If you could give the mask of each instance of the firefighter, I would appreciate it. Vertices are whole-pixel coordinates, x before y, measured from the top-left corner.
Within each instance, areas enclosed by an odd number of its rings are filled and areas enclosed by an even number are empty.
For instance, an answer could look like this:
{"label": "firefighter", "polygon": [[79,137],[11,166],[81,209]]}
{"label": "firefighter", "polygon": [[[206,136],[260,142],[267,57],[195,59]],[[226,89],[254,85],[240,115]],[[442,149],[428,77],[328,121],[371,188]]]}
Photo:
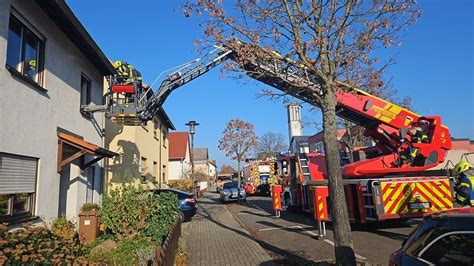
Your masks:
{"label": "firefighter", "polygon": [[429,141],[428,137],[423,131],[420,127],[416,127],[413,126],[409,127],[407,132],[411,137],[411,142],[414,143],[429,143]]}
{"label": "firefighter", "polygon": [[[407,131],[407,133],[410,137],[410,142],[413,143],[429,143],[429,139],[427,135],[423,132],[423,130],[419,127],[410,126]],[[417,148],[411,147],[410,149],[406,149],[400,156],[402,163],[407,163],[411,165],[413,165],[414,162],[418,155],[419,149]]]}
{"label": "firefighter", "polygon": [[34,59],[32,59],[28,61],[28,68],[26,70],[27,75],[31,78],[34,78],[34,76],[36,72],[37,61]]}
{"label": "firefighter", "polygon": [[116,70],[121,77],[120,81],[119,79],[118,81],[123,84],[128,84],[132,83],[136,80],[139,87],[143,86],[142,85],[142,78],[141,73],[137,70],[131,65],[124,61],[116,61],[113,65]]}
{"label": "firefighter", "polygon": [[142,78],[141,73],[137,70],[131,65],[124,61],[116,61],[113,65],[118,74],[116,81],[121,84],[136,84],[135,89],[135,94],[125,94],[125,102],[127,105],[131,103],[135,102],[135,98],[140,99],[145,90],[143,86]]}
{"label": "firefighter", "polygon": [[458,176],[456,188],[455,187],[456,195],[456,202],[462,206],[469,206],[474,207],[474,176],[468,174],[472,173],[471,171],[472,167],[467,161],[461,161],[455,165],[454,169]]}

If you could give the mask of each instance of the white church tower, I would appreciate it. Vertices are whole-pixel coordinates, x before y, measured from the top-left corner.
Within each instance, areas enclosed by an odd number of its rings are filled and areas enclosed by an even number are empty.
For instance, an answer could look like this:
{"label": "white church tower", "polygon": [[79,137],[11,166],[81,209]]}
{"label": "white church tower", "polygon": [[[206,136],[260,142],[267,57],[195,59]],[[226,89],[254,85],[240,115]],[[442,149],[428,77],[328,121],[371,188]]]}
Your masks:
{"label": "white church tower", "polygon": [[302,136],[301,107],[300,105],[294,104],[289,104],[287,107],[288,114],[288,118],[289,138],[289,143],[291,143],[292,138],[296,136]]}

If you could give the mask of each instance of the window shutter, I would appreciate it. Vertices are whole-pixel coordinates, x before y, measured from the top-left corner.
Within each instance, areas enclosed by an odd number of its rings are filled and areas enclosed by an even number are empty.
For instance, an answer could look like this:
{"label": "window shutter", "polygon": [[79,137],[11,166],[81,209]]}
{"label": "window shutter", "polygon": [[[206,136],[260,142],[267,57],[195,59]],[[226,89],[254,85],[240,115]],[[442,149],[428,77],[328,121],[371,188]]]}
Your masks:
{"label": "window shutter", "polygon": [[38,160],[34,158],[20,156],[7,154],[0,154],[0,194],[34,193],[35,192],[36,182],[37,168],[37,164]]}

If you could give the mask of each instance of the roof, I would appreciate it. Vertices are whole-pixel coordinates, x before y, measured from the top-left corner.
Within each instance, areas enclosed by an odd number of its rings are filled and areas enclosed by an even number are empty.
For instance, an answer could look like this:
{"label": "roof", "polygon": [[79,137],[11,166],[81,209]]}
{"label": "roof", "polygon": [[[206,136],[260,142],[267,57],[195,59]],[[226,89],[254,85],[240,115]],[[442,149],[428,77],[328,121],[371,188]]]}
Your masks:
{"label": "roof", "polygon": [[93,39],[68,6],[63,0],[36,0],[36,2],[40,7],[50,18],[64,33],[67,37],[85,56],[104,76],[115,73],[113,66]]}
{"label": "roof", "polygon": [[171,121],[169,117],[162,107],[160,108],[159,109],[157,113],[157,117],[158,115],[165,124],[166,122],[167,127],[172,130],[174,130],[176,129],[172,122]]}
{"label": "roof", "polygon": [[219,175],[233,175],[231,174],[238,172],[235,169],[230,166],[224,166],[219,173]]}
{"label": "roof", "polygon": [[308,144],[309,136],[293,136],[291,140],[291,144],[292,143],[295,141],[301,146],[309,145]]}
{"label": "roof", "polygon": [[187,153],[186,147],[190,152],[189,137],[189,133],[187,132],[170,132],[169,135],[169,158],[170,160],[177,159],[185,159],[186,157],[186,151]]}
{"label": "roof", "polygon": [[195,161],[207,161],[209,159],[208,152],[208,148],[194,148],[192,154],[194,162]]}
{"label": "roof", "polygon": [[452,146],[451,150],[467,150],[470,152],[474,152],[474,144],[471,140],[466,138],[460,139],[452,138]]}
{"label": "roof", "polygon": [[[313,144],[318,143],[323,141],[323,135],[324,131],[321,131],[317,133],[311,136],[310,136],[308,140],[310,144]],[[346,129],[340,128],[341,129],[337,129],[337,131],[336,135],[338,140],[342,138],[345,134],[346,133]]]}
{"label": "roof", "polygon": [[63,140],[68,144],[77,148],[84,149],[91,153],[99,155],[110,158],[119,155],[116,153],[111,151],[94,144],[86,141],[77,137],[63,132],[59,132],[58,137]]}

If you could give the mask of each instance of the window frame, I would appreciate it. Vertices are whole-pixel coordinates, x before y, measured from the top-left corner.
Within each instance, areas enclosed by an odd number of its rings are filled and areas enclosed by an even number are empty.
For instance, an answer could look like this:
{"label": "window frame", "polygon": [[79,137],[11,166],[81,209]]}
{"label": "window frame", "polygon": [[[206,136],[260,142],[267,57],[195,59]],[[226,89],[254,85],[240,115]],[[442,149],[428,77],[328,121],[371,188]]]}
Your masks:
{"label": "window frame", "polygon": [[141,155],[140,162],[140,173],[142,176],[142,177],[146,176],[147,172],[148,174],[147,158],[142,156]]}
{"label": "window frame", "polygon": [[152,174],[156,179],[157,175],[158,171],[157,172],[158,168],[157,169],[158,165],[156,161],[153,161],[153,170],[152,168],[153,174]]}
{"label": "window frame", "polygon": [[423,254],[427,251],[436,243],[441,239],[448,236],[452,235],[461,234],[469,234],[474,236],[474,231],[472,230],[464,230],[462,231],[455,231],[447,232],[439,236],[434,239],[428,244],[418,253],[417,258],[422,261],[429,264],[433,264],[433,262],[427,260],[422,258]]}
{"label": "window frame", "polygon": [[[92,81],[86,74],[82,73],[81,72],[80,87],[80,105],[90,105],[92,102],[93,104],[92,97]],[[83,102],[83,81],[85,81],[87,85],[85,98],[85,102]]]}
{"label": "window frame", "polygon": [[166,142],[167,136],[168,138],[168,133],[164,130],[162,132],[162,144],[164,148],[167,148]]}
{"label": "window frame", "polygon": [[[20,70],[18,70],[18,66],[11,66],[6,59],[5,65],[6,69],[12,73],[38,88],[44,90],[44,76],[45,48],[46,38],[30,23],[13,8],[11,8],[10,16],[8,26],[8,33],[12,26],[12,20],[19,26],[21,30],[20,37],[19,58],[20,56],[19,65]],[[33,37],[36,43],[36,53],[37,67],[36,71],[35,78],[31,78],[26,74],[25,67],[25,61],[26,33]],[[6,55],[8,59],[8,45],[9,41],[7,32],[7,40]]]}
{"label": "window frame", "polygon": [[[8,214],[4,215],[0,215],[0,222],[14,223],[23,221],[24,220],[31,218],[33,218],[34,212],[34,208],[36,195],[36,191],[32,193],[27,193],[7,194],[3,194],[1,195],[6,195],[8,198]],[[25,211],[18,212],[14,213],[14,198],[16,195],[20,195],[21,194],[27,194],[28,196],[27,202],[28,206],[27,210]]]}
{"label": "window frame", "polygon": [[160,140],[158,134],[158,129],[160,128],[159,123],[155,118],[153,121],[153,137],[159,142]]}
{"label": "window frame", "polygon": [[[0,223],[17,223],[29,220],[35,219],[36,204],[37,186],[38,182],[39,166],[39,158],[21,155],[9,153],[0,152],[0,155],[4,154],[7,155],[12,155],[26,158],[35,159],[36,161],[36,170],[35,177],[34,192],[27,193],[27,192],[12,194],[0,194],[8,196],[8,214],[4,215],[0,215]],[[25,211],[14,213],[14,199],[15,195],[19,195],[22,194],[27,194],[28,196],[27,203],[29,208]]]}

